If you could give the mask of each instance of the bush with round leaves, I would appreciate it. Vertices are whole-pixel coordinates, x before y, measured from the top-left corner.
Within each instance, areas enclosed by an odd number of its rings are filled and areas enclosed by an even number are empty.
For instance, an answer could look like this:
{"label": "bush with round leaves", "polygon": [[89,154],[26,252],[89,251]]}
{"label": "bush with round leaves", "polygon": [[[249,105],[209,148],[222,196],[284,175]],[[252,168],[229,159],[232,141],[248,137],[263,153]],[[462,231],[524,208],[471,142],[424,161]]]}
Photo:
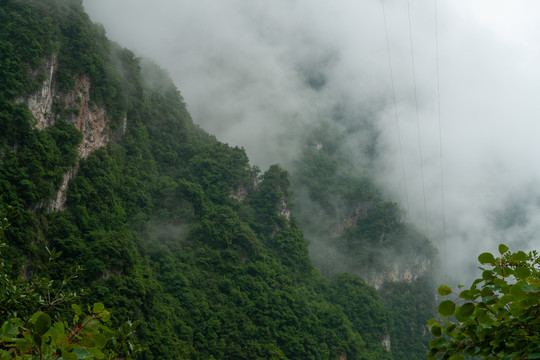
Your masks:
{"label": "bush with round leaves", "polygon": [[453,360],[466,359],[466,356],[484,359],[540,359],[540,257],[536,250],[526,253],[522,251],[510,252],[506,245],[499,245],[500,258],[490,253],[483,253],[477,258],[482,265],[482,277],[475,280],[468,290],[461,285],[456,293],[446,285],[439,286],[438,292],[442,296],[452,297],[440,303],[438,309],[440,319],[431,319],[427,324],[435,338],[430,343],[429,359],[449,359]]}

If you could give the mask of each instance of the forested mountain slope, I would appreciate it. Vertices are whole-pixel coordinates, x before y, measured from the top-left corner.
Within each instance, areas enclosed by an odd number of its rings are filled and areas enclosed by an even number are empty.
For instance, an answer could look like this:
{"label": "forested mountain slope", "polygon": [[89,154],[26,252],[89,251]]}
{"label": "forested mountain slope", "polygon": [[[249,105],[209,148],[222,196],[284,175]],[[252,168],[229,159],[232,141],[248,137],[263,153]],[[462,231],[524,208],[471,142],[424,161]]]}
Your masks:
{"label": "forested mountain slope", "polygon": [[[143,359],[423,359],[427,351],[426,337],[410,331],[409,321],[430,317],[429,298],[421,304],[426,309],[411,315],[410,310],[426,288],[404,283],[381,286],[385,301],[378,292],[355,275],[335,274],[330,281],[320,276],[311,262],[303,233],[291,211],[291,186],[288,173],[276,164],[263,172],[251,166],[243,149],[227,146],[195,125],[179,92],[163,70],[106,39],[104,28],[91,22],[78,0],[0,0],[0,215],[12,224],[5,232],[7,247],[1,250],[4,272],[30,280],[47,257],[46,247],[62,251],[60,262],[51,275],[61,279],[73,265],[81,265],[85,271],[69,286],[86,289],[80,304],[102,301],[114,313],[116,321],[141,320],[137,338],[148,349],[141,355]],[[399,218],[378,220],[373,211],[373,234],[342,234],[358,253],[370,236],[379,236],[378,230],[398,234]],[[314,163],[301,159],[306,177]],[[377,197],[374,209],[385,203]]]}

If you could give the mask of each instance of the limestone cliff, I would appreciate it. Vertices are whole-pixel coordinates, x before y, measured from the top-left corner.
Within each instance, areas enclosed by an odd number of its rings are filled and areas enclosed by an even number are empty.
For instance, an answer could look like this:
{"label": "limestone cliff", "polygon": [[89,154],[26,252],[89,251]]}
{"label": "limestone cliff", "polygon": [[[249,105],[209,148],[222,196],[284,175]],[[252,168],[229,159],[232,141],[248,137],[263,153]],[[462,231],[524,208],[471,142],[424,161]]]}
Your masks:
{"label": "limestone cliff", "polygon": [[[90,94],[91,84],[88,76],[79,74],[75,76],[73,89],[66,91],[60,91],[55,84],[55,76],[58,66],[57,55],[52,55],[43,66],[33,71],[32,76],[36,77],[45,75],[41,88],[37,91],[17,101],[26,103],[36,120],[36,127],[41,130],[53,125],[61,115],[68,122],[73,124],[83,135],[83,140],[79,146],[78,153],[80,158],[85,158],[97,149],[106,145],[111,136],[107,114],[105,108],[93,105],[90,100]],[[52,210],[60,210],[64,208],[69,180],[76,176],[78,168],[78,164],[65,174],[61,185],[54,200],[44,206]],[[122,135],[126,132],[127,119],[122,120]],[[61,108],[61,112],[54,111]]]}
{"label": "limestone cliff", "polygon": [[[371,257],[376,257],[376,261],[369,261],[361,263],[351,264],[350,260],[346,260],[347,245],[343,244],[337,247],[338,254],[333,255],[343,264],[337,264],[332,268],[332,273],[347,272],[352,272],[359,276],[370,285],[378,289],[386,282],[411,282],[417,279],[426,273],[431,267],[431,258],[428,253],[408,248],[398,251],[386,242],[392,243],[396,240],[388,240],[388,234],[383,232],[374,241],[371,251]],[[350,229],[355,228],[360,222],[367,217],[370,209],[374,204],[370,201],[364,201],[354,209],[350,215],[345,217],[337,224],[337,228],[333,235],[336,245],[343,242],[342,236]]]}
{"label": "limestone cliff", "polygon": [[394,259],[392,262],[384,263],[382,269],[366,269],[366,272],[362,273],[361,276],[366,282],[378,290],[381,288],[384,283],[389,282],[393,283],[398,282],[405,282],[409,283],[417,279],[426,273],[431,267],[431,260],[420,256],[409,256],[407,257]]}
{"label": "limestone cliff", "polygon": [[58,63],[57,56],[54,54],[46,61],[44,66],[34,70],[32,73],[32,77],[37,77],[41,74],[45,74],[45,78],[42,85],[41,89],[29,95],[25,98],[19,100],[19,102],[25,102],[36,119],[36,125],[38,129],[42,130],[54,123],[54,117],[52,110],[54,98],[53,83],[53,77],[58,67]]}

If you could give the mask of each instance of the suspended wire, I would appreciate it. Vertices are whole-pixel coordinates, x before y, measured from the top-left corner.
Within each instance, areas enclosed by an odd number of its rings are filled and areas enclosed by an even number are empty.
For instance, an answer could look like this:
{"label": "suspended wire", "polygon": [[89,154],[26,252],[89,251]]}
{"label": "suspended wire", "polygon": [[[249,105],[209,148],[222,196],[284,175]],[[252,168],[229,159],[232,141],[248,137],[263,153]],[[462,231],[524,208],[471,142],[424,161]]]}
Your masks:
{"label": "suspended wire", "polygon": [[446,236],[445,204],[445,199],[443,175],[443,156],[442,133],[441,113],[440,96],[440,83],[439,60],[438,27],[438,17],[437,0],[434,1],[435,7],[435,28],[436,60],[437,84],[437,96],[438,112],[439,134],[439,144],[440,166],[441,188],[442,210],[443,238],[444,267],[445,275],[445,281],[448,281],[447,251]]}
{"label": "suspended wire", "polygon": [[416,117],[419,151],[420,159],[421,181],[423,197],[424,210],[426,230],[426,236],[429,240],[429,231],[427,215],[426,197],[425,190],[424,179],[423,160],[420,129],[418,107],[417,91],[416,82],[415,67],[413,46],[412,27],[411,23],[410,4],[410,0],[408,0],[407,3],[408,10],[409,32],[411,55],[412,69],[413,77],[414,97],[415,101]]}
{"label": "suspended wire", "polygon": [[403,178],[403,182],[407,213],[408,214],[410,213],[409,202],[405,172],[405,169],[403,156],[401,136],[398,118],[397,106],[393,70],[391,60],[391,56],[389,43],[389,39],[387,27],[386,13],[385,12],[384,0],[381,0],[381,5],[384,23],[384,27],[386,40],[388,59],[389,68],[390,76],[393,98],[394,110],[394,114],[396,126],[399,145],[400,156],[402,168]]}

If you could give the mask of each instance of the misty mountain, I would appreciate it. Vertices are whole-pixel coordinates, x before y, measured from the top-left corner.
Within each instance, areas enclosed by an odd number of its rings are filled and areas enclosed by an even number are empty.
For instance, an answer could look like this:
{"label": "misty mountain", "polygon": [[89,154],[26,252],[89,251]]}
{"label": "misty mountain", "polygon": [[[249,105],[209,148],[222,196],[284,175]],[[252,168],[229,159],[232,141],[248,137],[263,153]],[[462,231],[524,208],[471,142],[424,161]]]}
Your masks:
{"label": "misty mountain", "polygon": [[[424,359],[429,339],[424,322],[434,314],[432,271],[436,258],[434,247],[405,217],[402,208],[386,196],[370,174],[379,158],[373,142],[378,134],[369,121],[359,122],[354,111],[346,106],[335,106],[330,118],[295,128],[287,142],[294,142],[300,151],[283,165],[269,165],[264,171],[250,164],[245,149],[223,143],[194,123],[183,98],[165,70],[107,38],[104,26],[92,23],[79,0],[2,0],[0,10],[0,216],[11,223],[5,232],[6,247],[1,250],[3,269],[10,276],[31,280],[47,260],[47,248],[63,252],[51,275],[61,280],[77,264],[85,270],[70,286],[86,289],[80,305],[101,301],[114,313],[116,321],[141,320],[137,338],[147,349],[140,358],[149,359]],[[316,92],[327,86],[323,69],[333,58],[323,56],[320,62],[297,65],[306,83]],[[353,144],[344,140],[350,133],[369,134]],[[363,167],[358,168],[358,159],[349,148],[361,149]],[[208,107],[221,106],[217,98]]]}

